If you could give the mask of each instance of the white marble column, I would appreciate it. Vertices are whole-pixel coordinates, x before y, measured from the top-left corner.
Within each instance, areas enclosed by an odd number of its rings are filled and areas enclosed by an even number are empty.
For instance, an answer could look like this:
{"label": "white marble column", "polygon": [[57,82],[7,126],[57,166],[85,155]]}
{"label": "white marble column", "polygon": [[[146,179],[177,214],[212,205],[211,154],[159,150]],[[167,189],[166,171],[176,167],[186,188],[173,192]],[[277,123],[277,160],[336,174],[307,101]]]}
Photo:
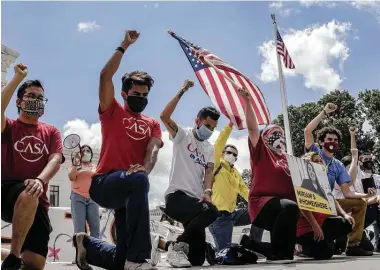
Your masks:
{"label": "white marble column", "polygon": [[15,61],[19,56],[20,54],[14,50],[11,49],[4,45],[1,45],[1,87],[2,87],[7,84],[6,77],[8,69]]}

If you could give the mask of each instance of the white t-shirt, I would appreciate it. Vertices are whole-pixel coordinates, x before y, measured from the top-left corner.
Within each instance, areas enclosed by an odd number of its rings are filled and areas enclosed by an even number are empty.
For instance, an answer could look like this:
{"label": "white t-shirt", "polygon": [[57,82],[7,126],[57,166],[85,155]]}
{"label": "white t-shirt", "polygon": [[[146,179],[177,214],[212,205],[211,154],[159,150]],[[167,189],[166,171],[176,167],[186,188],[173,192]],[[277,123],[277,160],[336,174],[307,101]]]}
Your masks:
{"label": "white t-shirt", "polygon": [[178,126],[178,132],[174,138],[170,135],[170,139],[173,143],[173,155],[170,175],[169,186],[165,193],[165,197],[169,194],[179,190],[182,191],[188,195],[197,198],[201,198],[203,194],[203,184],[205,172],[208,163],[215,163],[214,148],[210,142],[206,141],[198,141],[193,134],[192,128],[184,129]]}
{"label": "white t-shirt", "polygon": [[[357,178],[352,186],[350,186],[351,191],[361,193],[365,193],[364,190],[362,182],[362,179],[368,178],[372,176],[375,182],[377,191],[377,195],[380,195],[380,175],[374,174],[366,173],[359,169],[358,170]],[[335,190],[334,188],[335,194],[335,198],[338,199],[343,199],[345,198],[343,193],[340,189],[339,187],[335,186]]]}

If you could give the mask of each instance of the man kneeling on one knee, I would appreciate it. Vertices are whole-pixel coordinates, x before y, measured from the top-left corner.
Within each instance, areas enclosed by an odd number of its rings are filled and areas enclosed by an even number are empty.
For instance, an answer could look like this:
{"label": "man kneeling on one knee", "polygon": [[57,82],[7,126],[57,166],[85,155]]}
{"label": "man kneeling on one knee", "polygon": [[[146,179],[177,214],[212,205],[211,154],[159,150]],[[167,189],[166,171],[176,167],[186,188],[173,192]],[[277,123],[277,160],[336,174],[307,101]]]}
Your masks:
{"label": "man kneeling on one knee", "polygon": [[15,77],[2,89],[1,98],[2,160],[1,205],[2,203],[1,217],[5,222],[12,223],[12,233],[10,254],[3,261],[1,269],[12,270],[19,270],[22,264],[27,269],[44,269],[48,250],[49,236],[52,230],[48,214],[49,202],[47,197],[48,183],[60,168],[60,164],[64,161],[61,136],[59,131],[56,127],[40,122],[39,118],[43,115],[46,101],[44,89],[39,80],[29,80],[23,83],[18,89],[16,103],[19,113],[18,119],[14,120],[5,116],[5,111],[17,87],[27,75],[28,69],[24,64],[19,64],[14,67]]}
{"label": "man kneeling on one knee", "polygon": [[170,139],[173,143],[173,156],[170,177],[169,187],[165,194],[166,198],[166,212],[168,216],[183,224],[184,232],[178,237],[176,242],[172,243],[168,248],[167,261],[171,266],[176,267],[202,266],[205,260],[206,246],[206,241],[205,228],[215,221],[218,216],[218,210],[213,204],[211,200],[213,180],[214,158],[214,148],[208,140],[216,127],[220,115],[218,111],[211,107],[207,107],[200,110],[195,120],[196,126],[193,128],[184,129],[176,124],[171,117],[180,99],[194,84],[193,82],[186,80],[184,85],[171,101],[167,104],[161,115],[161,119],[168,130],[170,134]]}
{"label": "man kneeling on one knee", "polygon": [[336,104],[328,103],[322,112],[311,121],[304,130],[305,140],[305,147],[307,151],[317,152],[322,158],[324,163],[327,168],[327,173],[331,191],[334,189],[335,182],[338,184],[344,195],[345,199],[337,200],[345,212],[350,213],[355,220],[355,226],[352,232],[349,236],[348,246],[346,250],[346,256],[371,256],[373,252],[364,249],[359,246],[362,239],[366,208],[366,202],[362,199],[373,196],[372,191],[367,194],[350,191],[350,185],[352,185],[352,180],[342,162],[334,158],[334,154],[338,151],[342,135],[340,131],[334,127],[325,127],[317,132],[317,137],[318,145],[314,143],[313,132],[322,120],[337,109]]}
{"label": "man kneeling on one knee", "polygon": [[209,226],[209,231],[213,236],[217,251],[220,250],[231,244],[233,231],[233,226],[240,226],[251,225],[250,237],[257,242],[261,242],[263,233],[263,229],[257,227],[251,223],[250,217],[247,208],[235,210],[237,201],[237,196],[241,195],[247,202],[248,198],[248,189],[241,175],[234,166],[234,164],[237,160],[238,156],[238,149],[233,145],[226,145],[228,138],[231,133],[234,125],[230,123],[222,130],[217,139],[214,146],[215,150],[215,161],[214,180],[212,200],[220,212],[220,215],[214,223]]}

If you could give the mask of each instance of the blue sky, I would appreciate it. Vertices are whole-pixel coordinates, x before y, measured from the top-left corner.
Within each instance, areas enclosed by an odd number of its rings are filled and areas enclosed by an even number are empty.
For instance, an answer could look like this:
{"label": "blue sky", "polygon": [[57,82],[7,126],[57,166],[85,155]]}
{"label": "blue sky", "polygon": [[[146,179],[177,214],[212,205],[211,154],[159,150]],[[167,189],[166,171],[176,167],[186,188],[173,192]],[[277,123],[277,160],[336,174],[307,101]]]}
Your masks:
{"label": "blue sky", "polygon": [[[110,3],[90,2],[2,2],[2,44],[14,49],[21,54],[17,61],[27,64],[29,68],[28,78],[37,78],[42,80],[46,89],[46,96],[49,100],[45,114],[41,120],[55,125],[61,129],[67,121],[77,118],[83,119],[90,124],[97,123],[98,84],[99,72],[120,42],[126,29],[136,29],[141,32],[140,39],[128,50],[114,79],[117,97],[120,101],[120,79],[125,72],[141,69],[150,73],[155,80],[155,85],[152,89],[146,114],[157,118],[165,105],[182,85],[185,78],[196,80],[196,85],[181,101],[175,115],[176,122],[185,126],[193,125],[194,117],[200,108],[211,103],[201,88],[183,52],[177,42],[165,32],[169,28],[182,37],[208,49],[246,74],[261,88],[273,119],[281,112],[281,104],[278,80],[267,82],[260,80],[261,68],[264,58],[259,52],[259,46],[273,39],[273,28],[270,18],[270,12],[276,12],[279,26],[283,37],[291,28],[298,32],[317,25],[321,26],[335,20],[340,23],[351,23],[340,39],[348,51],[349,55],[342,64],[339,57],[330,57],[328,68],[334,69],[343,81],[338,85],[356,97],[360,89],[380,87],[379,49],[380,37],[380,25],[376,17],[367,10],[355,8],[347,3],[340,3],[333,7],[318,5],[305,6],[298,3],[284,3],[276,8],[268,2],[177,2],[114,2]],[[301,74],[286,77],[289,104],[299,105],[307,101],[315,101],[328,90],[321,88],[312,89],[305,86],[305,77]],[[86,33],[78,32],[78,23],[96,21],[98,28]],[[319,50],[315,47],[308,57],[299,58],[295,61],[296,69],[317,55]],[[6,113],[11,117],[17,117],[17,112],[13,101]],[[314,63],[310,63],[302,69],[302,74],[311,74],[308,70]],[[294,10],[289,15],[280,16],[286,8]],[[14,75],[12,67],[8,73],[7,79]],[[222,118],[221,125],[226,124],[226,119]],[[318,67],[313,66],[313,70],[318,72]],[[322,82],[326,79],[322,77],[317,79]],[[318,37],[317,31],[313,37]],[[291,53],[291,46],[287,46]]]}

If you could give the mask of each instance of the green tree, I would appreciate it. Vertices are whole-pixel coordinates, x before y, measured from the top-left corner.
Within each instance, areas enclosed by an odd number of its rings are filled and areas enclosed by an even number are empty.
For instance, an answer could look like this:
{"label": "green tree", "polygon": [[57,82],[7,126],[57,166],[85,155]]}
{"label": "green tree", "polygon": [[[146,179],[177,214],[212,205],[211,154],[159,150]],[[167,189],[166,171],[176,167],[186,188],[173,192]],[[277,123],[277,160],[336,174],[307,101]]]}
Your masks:
{"label": "green tree", "polygon": [[[244,169],[241,175],[245,183],[248,187],[248,188],[250,187],[251,177],[251,170],[247,169]],[[237,209],[247,208],[248,206],[247,201],[246,201],[239,195],[238,194],[237,201]]]}
{"label": "green tree", "polygon": [[[336,104],[338,108],[335,114],[321,122],[314,132],[315,139],[317,131],[322,127],[332,125],[338,128],[342,133],[341,150],[336,154],[337,158],[341,158],[346,155],[350,155],[350,141],[349,126],[354,125],[358,128],[357,144],[360,151],[376,151],[375,143],[376,133],[363,131],[362,127],[366,117],[371,124],[377,124],[380,129],[380,113],[378,108],[380,108],[380,95],[378,90],[374,90],[359,94],[359,103],[346,91],[340,91],[336,90],[325,95],[316,103],[305,103],[299,106],[292,105],[288,107],[289,120],[291,133],[294,156],[301,156],[304,152],[304,135],[303,130],[307,125],[323,108],[329,102]],[[273,122],[283,127],[283,117],[281,113]],[[366,116],[365,118],[362,112],[365,112]],[[373,100],[377,100],[373,103],[376,105],[372,105]],[[366,110],[370,111],[367,114]],[[365,111],[363,107],[365,105]]]}

